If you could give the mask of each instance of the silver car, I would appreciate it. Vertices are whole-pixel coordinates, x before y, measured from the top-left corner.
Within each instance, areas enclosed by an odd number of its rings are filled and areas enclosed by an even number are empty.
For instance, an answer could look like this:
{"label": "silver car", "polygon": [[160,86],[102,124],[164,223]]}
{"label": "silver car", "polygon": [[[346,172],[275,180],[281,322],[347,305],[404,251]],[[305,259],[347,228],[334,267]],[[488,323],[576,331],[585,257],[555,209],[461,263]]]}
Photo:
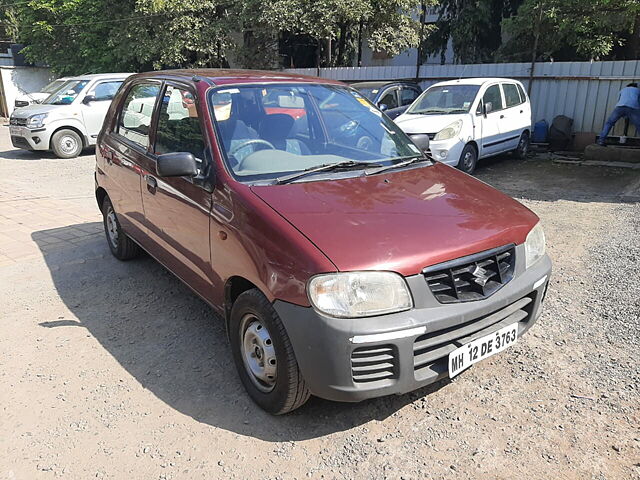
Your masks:
{"label": "silver car", "polygon": [[51,150],[60,158],[72,158],[78,156],[84,148],[95,144],[108,109],[115,94],[124,80],[132,74],[129,73],[84,75],[76,77],[70,77],[55,91],[39,104],[32,104],[15,110],[10,118],[10,133],[13,147],[29,150]]}

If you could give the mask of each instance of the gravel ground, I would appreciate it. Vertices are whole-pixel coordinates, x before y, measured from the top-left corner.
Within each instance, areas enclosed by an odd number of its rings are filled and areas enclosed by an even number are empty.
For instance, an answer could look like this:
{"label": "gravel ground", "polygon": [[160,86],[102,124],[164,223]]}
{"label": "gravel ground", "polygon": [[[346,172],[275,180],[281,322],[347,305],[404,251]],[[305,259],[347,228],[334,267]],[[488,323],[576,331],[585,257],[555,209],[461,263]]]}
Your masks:
{"label": "gravel ground", "polygon": [[[111,257],[103,238],[95,237],[56,250],[43,249],[42,257],[0,268],[0,432],[0,479],[99,478],[186,479],[190,478],[273,479],[315,478],[436,479],[640,479],[640,406],[638,357],[640,312],[640,181],[637,171],[560,165],[544,161],[519,162],[507,157],[483,162],[476,176],[521,200],[541,216],[555,268],[543,315],[536,325],[512,348],[477,365],[454,379],[402,396],[387,397],[356,404],[340,404],[313,398],[302,408],[286,417],[272,417],[259,410],[246,396],[236,376],[220,320],[179,281],[148,257],[122,264]],[[75,203],[86,205],[92,203],[92,157],[63,161],[5,150],[0,155],[0,188],[52,199],[73,194]],[[31,237],[38,245],[45,231],[34,231]]]}

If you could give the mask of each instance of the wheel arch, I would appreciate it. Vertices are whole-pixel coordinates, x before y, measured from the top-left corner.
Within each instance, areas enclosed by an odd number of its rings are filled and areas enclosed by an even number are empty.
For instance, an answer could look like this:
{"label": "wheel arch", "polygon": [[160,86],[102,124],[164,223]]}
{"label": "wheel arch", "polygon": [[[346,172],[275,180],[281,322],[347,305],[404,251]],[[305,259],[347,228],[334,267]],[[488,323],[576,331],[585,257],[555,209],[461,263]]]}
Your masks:
{"label": "wheel arch", "polygon": [[224,294],[224,302],[225,324],[228,333],[231,310],[234,303],[241,294],[252,289],[256,289],[264,293],[255,283],[239,275],[234,275],[225,281]]}
{"label": "wheel arch", "polygon": [[102,210],[102,206],[105,198],[109,197],[108,196],[107,192],[104,188],[99,186],[97,188],[95,192],[96,199],[98,206],[99,209]]}

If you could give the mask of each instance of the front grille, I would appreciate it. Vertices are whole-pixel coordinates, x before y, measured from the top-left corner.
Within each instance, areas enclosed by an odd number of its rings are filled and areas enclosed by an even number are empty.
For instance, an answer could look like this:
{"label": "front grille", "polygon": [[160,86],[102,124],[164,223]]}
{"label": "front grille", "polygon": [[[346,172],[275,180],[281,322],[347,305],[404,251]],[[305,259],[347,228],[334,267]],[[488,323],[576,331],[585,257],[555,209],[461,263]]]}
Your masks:
{"label": "front grille", "polygon": [[31,147],[27,140],[25,138],[17,136],[11,136],[12,145],[17,148],[26,149],[31,149]]}
{"label": "front grille", "polygon": [[27,122],[27,119],[25,118],[16,118],[12,117],[11,119],[10,117],[10,125],[19,126],[26,126]]}
{"label": "front grille", "polygon": [[355,383],[364,383],[397,378],[398,369],[396,352],[394,347],[390,345],[377,345],[370,347],[361,347],[356,349],[352,352],[351,359],[352,378]]}
{"label": "front grille", "polygon": [[515,245],[508,245],[499,248],[464,257],[425,268],[423,274],[431,291],[439,302],[445,304],[480,300],[488,297],[496,292],[513,278],[515,266]]}
{"label": "front grille", "polygon": [[435,372],[439,374],[446,372],[448,368],[448,355],[457,348],[475,339],[491,333],[501,328],[517,322],[525,323],[530,320],[537,292],[534,292],[497,311],[458,325],[419,336],[415,341],[413,348],[415,377],[419,379]]}

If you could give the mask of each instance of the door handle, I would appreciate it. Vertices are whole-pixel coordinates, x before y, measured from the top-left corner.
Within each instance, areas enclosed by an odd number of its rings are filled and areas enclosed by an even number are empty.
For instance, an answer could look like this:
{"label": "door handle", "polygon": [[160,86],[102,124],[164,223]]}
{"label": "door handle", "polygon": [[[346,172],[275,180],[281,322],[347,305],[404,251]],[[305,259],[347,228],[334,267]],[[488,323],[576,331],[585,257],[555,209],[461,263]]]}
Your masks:
{"label": "door handle", "polygon": [[504,117],[504,115],[500,115],[500,117],[498,118],[503,119]]}
{"label": "door handle", "polygon": [[152,194],[156,194],[157,184],[157,180],[152,176],[147,174],[146,179],[147,187],[148,191]]}
{"label": "door handle", "polygon": [[521,115],[524,111],[522,110],[520,110]]}

